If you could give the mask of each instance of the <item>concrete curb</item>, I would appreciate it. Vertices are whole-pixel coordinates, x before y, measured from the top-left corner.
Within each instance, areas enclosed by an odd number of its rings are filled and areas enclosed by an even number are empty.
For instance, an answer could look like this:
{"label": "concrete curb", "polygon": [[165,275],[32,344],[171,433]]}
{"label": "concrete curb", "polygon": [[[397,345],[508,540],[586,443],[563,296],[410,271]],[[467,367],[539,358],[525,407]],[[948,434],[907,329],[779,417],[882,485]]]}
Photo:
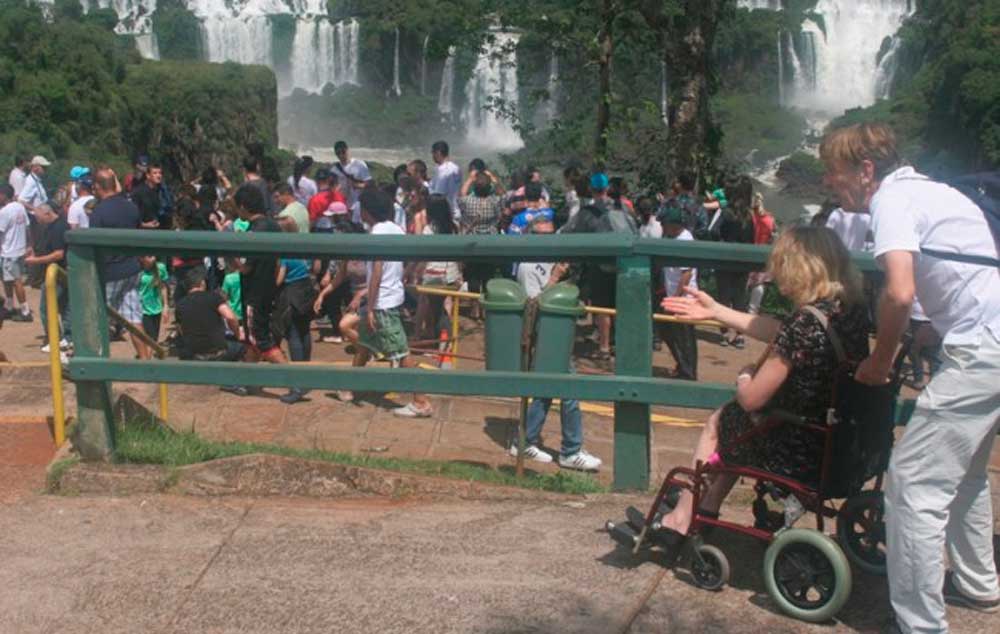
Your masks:
{"label": "concrete curb", "polygon": [[[176,468],[153,465],[117,465],[101,463],[79,463],[67,467],[53,484],[53,491],[65,494],[118,495],[147,494],[166,492],[205,497],[224,496],[257,497],[283,496],[323,498],[372,497],[406,497],[439,498],[486,501],[520,501],[563,502],[586,499],[581,495],[562,494],[444,478],[430,477],[267,454],[253,454],[222,459]],[[65,456],[60,452],[53,464]]]}

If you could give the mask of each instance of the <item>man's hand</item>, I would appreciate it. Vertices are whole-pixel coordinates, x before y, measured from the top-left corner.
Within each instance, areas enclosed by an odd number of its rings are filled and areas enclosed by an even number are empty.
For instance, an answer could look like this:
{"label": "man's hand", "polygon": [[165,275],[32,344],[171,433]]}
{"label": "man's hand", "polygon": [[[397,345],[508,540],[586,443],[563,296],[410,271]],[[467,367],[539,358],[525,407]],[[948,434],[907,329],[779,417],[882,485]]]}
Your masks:
{"label": "man's hand", "polygon": [[891,370],[891,363],[886,364],[870,356],[860,363],[854,374],[855,380],[864,384],[876,386],[884,385],[889,382]]}

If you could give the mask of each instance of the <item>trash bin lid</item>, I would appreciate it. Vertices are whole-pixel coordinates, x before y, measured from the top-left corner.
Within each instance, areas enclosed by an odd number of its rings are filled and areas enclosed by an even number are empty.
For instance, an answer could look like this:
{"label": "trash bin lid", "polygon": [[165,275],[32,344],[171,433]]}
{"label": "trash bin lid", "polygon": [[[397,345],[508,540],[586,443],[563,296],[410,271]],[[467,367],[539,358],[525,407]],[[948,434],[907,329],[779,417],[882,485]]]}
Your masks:
{"label": "trash bin lid", "polygon": [[538,298],[539,310],[546,313],[553,314],[580,316],[585,311],[579,302],[579,290],[576,285],[563,282],[555,285],[544,291]]}
{"label": "trash bin lid", "polygon": [[484,309],[491,311],[501,311],[522,312],[527,299],[526,293],[517,282],[503,278],[496,278],[488,281],[486,285],[486,291],[481,297],[481,303]]}

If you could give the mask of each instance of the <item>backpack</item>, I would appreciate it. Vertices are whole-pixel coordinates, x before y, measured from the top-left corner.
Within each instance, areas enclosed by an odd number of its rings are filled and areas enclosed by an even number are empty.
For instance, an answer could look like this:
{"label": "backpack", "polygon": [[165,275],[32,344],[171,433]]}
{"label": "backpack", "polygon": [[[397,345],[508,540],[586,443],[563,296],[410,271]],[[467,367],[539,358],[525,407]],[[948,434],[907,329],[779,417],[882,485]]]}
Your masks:
{"label": "backpack", "polygon": [[[981,209],[991,232],[998,251],[1000,251],[1000,171],[966,175],[945,182],[964,195]],[[1000,260],[991,257],[969,254],[944,252],[932,249],[921,248],[922,253],[941,259],[983,266],[1000,268]]]}

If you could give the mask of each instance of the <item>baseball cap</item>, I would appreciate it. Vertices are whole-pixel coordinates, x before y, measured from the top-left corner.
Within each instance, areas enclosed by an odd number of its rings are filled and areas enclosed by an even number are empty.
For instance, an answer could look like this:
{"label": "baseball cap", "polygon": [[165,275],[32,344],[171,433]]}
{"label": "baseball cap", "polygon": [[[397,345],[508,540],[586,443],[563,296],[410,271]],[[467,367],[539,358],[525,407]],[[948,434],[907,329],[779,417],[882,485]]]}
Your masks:
{"label": "baseball cap", "polygon": [[320,168],[316,171],[315,176],[316,180],[327,180],[331,178],[331,171],[327,168]]}
{"label": "baseball cap", "polygon": [[34,166],[38,166],[47,167],[51,165],[50,161],[48,161],[45,157],[40,155],[37,155],[32,158],[31,165]]}
{"label": "baseball cap", "polygon": [[72,167],[70,171],[70,178],[75,181],[77,181],[84,177],[90,175],[90,168],[83,166],[77,166]]}
{"label": "baseball cap", "polygon": [[673,224],[684,224],[683,212],[679,206],[669,201],[657,215],[657,220],[662,223]]}
{"label": "baseball cap", "polygon": [[348,213],[348,208],[344,203],[337,201],[333,201],[323,213],[324,216],[328,216],[345,215]]}
{"label": "baseball cap", "polygon": [[93,180],[89,173],[77,179],[78,184],[83,187],[92,192],[94,185]]}
{"label": "baseball cap", "polygon": [[147,168],[149,165],[149,160],[148,156],[141,155],[136,158],[136,166],[142,168]]}
{"label": "baseball cap", "polygon": [[609,186],[609,180],[607,175],[601,171],[592,175],[590,179],[590,185],[592,190],[606,190]]}

